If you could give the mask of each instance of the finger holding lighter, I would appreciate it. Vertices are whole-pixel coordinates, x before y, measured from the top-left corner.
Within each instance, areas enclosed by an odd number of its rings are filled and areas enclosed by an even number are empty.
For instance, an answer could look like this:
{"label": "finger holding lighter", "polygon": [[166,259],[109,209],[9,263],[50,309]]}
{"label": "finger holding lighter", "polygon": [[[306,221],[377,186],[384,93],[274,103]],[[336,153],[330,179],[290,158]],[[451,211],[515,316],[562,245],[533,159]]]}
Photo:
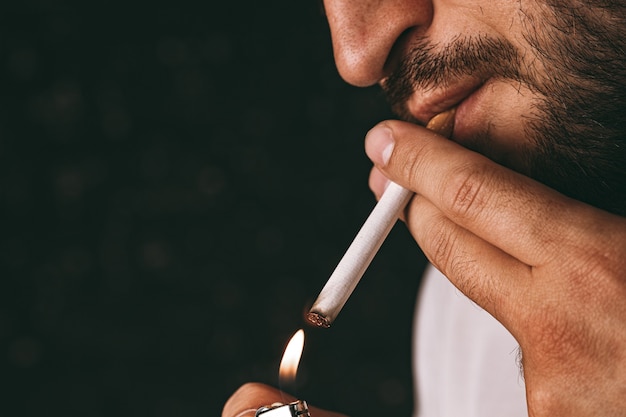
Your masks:
{"label": "finger holding lighter", "polygon": [[300,400],[273,387],[260,383],[247,383],[239,388],[229,399],[223,408],[222,417],[288,417],[292,416],[301,417],[346,417],[346,415],[321,409],[313,406],[308,406],[305,401]]}

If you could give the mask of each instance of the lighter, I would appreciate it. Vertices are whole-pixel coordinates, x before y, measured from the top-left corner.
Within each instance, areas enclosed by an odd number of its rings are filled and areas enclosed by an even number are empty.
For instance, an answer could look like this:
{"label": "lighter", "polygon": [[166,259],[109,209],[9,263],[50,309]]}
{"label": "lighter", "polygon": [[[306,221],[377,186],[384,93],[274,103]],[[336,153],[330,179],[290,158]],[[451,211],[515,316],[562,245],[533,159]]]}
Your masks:
{"label": "lighter", "polygon": [[264,417],[311,417],[308,408],[306,401],[298,400],[287,404],[277,403],[259,408],[256,412],[255,417],[263,416]]}

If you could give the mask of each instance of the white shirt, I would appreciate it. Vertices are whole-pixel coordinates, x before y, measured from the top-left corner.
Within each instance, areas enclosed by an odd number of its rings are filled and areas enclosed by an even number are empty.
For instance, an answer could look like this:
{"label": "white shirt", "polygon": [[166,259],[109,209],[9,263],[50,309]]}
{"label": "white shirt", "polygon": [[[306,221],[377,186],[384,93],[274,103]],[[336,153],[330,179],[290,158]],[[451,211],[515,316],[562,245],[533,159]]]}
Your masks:
{"label": "white shirt", "polygon": [[524,382],[518,363],[518,344],[509,332],[489,314],[470,300],[453,286],[438,270],[430,265],[425,274],[416,311],[414,338],[414,373],[416,377],[416,417],[527,417]]}

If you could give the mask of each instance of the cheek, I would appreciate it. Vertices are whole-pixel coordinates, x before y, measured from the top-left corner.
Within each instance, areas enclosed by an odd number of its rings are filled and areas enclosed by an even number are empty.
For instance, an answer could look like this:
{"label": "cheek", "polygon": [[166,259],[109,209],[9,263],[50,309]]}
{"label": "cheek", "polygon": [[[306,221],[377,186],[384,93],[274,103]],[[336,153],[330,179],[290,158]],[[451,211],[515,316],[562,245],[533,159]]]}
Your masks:
{"label": "cheek", "polygon": [[524,162],[526,151],[534,147],[534,138],[530,136],[528,127],[529,123],[537,123],[543,118],[537,111],[535,105],[538,101],[538,97],[532,93],[529,89],[511,81],[493,81],[484,86],[473,96],[461,105],[457,111],[457,123],[455,127],[454,140],[462,145],[481,153],[496,161],[512,168],[519,168]]}
{"label": "cheek", "polygon": [[535,30],[535,22],[542,20],[537,20],[539,8],[535,3],[529,4],[525,2],[506,0],[434,0],[434,6],[435,12],[433,16],[433,21],[428,30],[430,36],[435,36],[439,40],[443,41],[465,36],[473,36],[480,35],[503,39],[522,50],[528,48],[524,34],[531,28]]}

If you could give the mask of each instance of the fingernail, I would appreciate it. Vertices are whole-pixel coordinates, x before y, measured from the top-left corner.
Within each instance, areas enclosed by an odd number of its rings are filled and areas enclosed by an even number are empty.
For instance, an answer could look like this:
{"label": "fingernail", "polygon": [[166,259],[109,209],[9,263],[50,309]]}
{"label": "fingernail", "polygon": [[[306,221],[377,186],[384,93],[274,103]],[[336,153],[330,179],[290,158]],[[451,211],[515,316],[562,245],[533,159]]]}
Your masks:
{"label": "fingernail", "polygon": [[377,165],[383,167],[387,165],[392,154],[394,146],[394,141],[391,129],[383,125],[377,125],[368,132],[365,139],[366,155]]}

